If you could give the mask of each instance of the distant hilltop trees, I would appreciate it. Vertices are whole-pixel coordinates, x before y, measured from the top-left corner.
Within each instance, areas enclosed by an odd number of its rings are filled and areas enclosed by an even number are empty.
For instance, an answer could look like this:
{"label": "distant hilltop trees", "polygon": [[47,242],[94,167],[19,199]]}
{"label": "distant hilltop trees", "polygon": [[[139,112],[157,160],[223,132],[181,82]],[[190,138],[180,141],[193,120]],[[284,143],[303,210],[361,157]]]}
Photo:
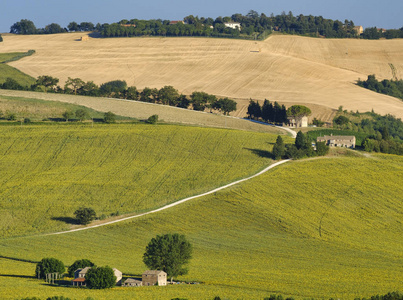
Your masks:
{"label": "distant hilltop trees", "polygon": [[389,30],[373,28],[367,28],[362,33],[358,31],[353,21],[349,20],[343,21],[326,19],[321,16],[303,15],[294,16],[292,12],[269,16],[252,10],[245,15],[239,14],[224,17],[208,18],[190,15],[179,21],[161,20],[162,19],[153,20],[125,19],[115,23],[95,24],[88,22],[70,22],[66,29],[55,23],[53,23],[38,29],[31,20],[24,19],[12,25],[9,33],[20,34],[47,34],[83,31],[96,31],[105,37],[163,36],[190,36],[223,37],[251,39],[265,39],[272,31],[315,37],[338,38],[348,38],[361,37],[365,39],[394,38],[403,38],[403,28]]}

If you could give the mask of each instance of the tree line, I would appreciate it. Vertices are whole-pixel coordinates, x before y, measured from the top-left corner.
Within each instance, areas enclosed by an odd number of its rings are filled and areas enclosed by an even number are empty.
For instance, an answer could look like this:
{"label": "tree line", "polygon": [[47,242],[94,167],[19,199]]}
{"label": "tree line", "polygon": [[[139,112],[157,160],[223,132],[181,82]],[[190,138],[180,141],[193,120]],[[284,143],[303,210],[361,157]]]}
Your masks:
{"label": "tree line", "polygon": [[385,79],[381,81],[378,81],[375,76],[376,75],[368,75],[368,76],[367,80],[360,80],[360,79],[357,81],[357,85],[376,92],[384,94],[401,99],[403,100],[403,80],[389,80]]}
{"label": "tree line", "polygon": [[92,81],[86,82],[79,78],[69,78],[65,83],[64,88],[58,85],[60,79],[50,76],[44,75],[37,78],[35,83],[29,87],[22,86],[14,78],[7,78],[3,84],[0,84],[0,88],[14,90],[28,90],[42,92],[47,92],[79,95],[115,98],[161,104],[200,111],[205,111],[207,108],[210,112],[217,111],[229,116],[229,113],[236,110],[237,102],[228,98],[218,98],[214,95],[203,92],[194,91],[189,97],[178,92],[178,90],[171,86],[165,86],[160,89],[146,87],[140,91],[134,86],[128,86],[126,81],[120,80],[111,81],[104,83],[99,86]]}
{"label": "tree line", "polygon": [[[193,36],[216,37],[228,37],[252,39],[265,39],[272,31],[316,37],[337,38],[353,38],[360,37],[355,29],[354,21],[345,19],[343,23],[338,20],[326,19],[321,16],[303,15],[294,16],[291,10],[288,14],[284,12],[278,15],[268,15],[251,10],[245,15],[239,13],[224,17],[220,16],[214,19],[210,17],[186,16],[181,22],[173,22],[169,20],[155,19],[151,20],[125,19],[115,23],[94,24],[90,22],[70,22],[67,27],[63,27],[56,23],[52,23],[42,28],[37,28],[31,20],[23,19],[13,24],[10,29],[10,33],[21,34],[49,34],[66,32],[89,31],[97,31],[104,37],[162,36]],[[361,37],[365,39],[394,38],[403,38],[403,28],[384,31],[374,28],[366,28]],[[240,30],[224,26],[229,22],[240,22]]]}

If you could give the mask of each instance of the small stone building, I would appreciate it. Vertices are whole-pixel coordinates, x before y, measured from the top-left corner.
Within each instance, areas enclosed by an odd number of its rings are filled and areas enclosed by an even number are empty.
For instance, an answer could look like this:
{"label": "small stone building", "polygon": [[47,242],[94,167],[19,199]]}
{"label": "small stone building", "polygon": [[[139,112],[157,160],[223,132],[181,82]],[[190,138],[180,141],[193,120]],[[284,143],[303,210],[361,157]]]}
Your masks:
{"label": "small stone building", "polygon": [[151,285],[166,286],[167,284],[167,273],[163,271],[157,270],[147,270],[149,271],[145,271],[142,275],[142,282],[143,286],[153,286]]}
{"label": "small stone building", "polygon": [[134,279],[135,278],[130,278],[126,279],[123,283],[122,286],[129,287],[135,287],[142,286],[142,281]]}
{"label": "small stone building", "polygon": [[288,117],[289,128],[290,127],[295,128],[304,127],[308,127],[308,117],[306,116],[301,116],[299,117]]}
{"label": "small stone building", "polygon": [[78,278],[85,278],[85,276],[89,269],[91,269],[91,267],[84,267],[86,268],[81,268],[77,269],[74,273],[74,277],[75,279]]}
{"label": "small stone building", "polygon": [[332,135],[328,136],[326,135],[322,137],[317,137],[317,142],[325,142],[327,146],[334,147],[356,148],[355,147],[356,143],[356,137],[354,136],[334,136]]}

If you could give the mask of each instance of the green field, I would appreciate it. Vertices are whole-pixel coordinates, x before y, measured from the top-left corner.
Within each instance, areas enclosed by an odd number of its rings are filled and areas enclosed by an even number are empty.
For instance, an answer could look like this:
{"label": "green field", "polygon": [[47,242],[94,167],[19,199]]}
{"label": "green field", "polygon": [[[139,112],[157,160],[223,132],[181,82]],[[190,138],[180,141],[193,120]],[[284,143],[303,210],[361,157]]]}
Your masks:
{"label": "green field", "polygon": [[20,85],[25,86],[30,86],[35,83],[35,79],[32,77],[10,66],[3,62],[14,60],[26,56],[26,53],[17,52],[15,53],[0,53],[0,84],[4,83],[8,77],[9,77],[17,81]]}
{"label": "green field", "polygon": [[[5,117],[8,112],[16,114],[17,121],[20,121],[28,117],[33,122],[41,122],[44,120],[52,120],[60,122],[60,121],[65,122],[61,115],[66,111],[70,111],[74,112],[79,109],[85,110],[88,114],[89,118],[93,118],[95,121],[103,119],[104,113],[87,107],[75,104],[29,98],[8,96],[0,95],[0,110]],[[134,118],[116,116],[116,120],[121,121],[134,121]],[[0,124],[4,124],[1,121]]]}
{"label": "green field", "polygon": [[[149,240],[157,234],[176,232],[185,234],[194,246],[194,257],[191,262],[189,274],[179,279],[203,282],[199,285],[180,285],[163,287],[119,288],[101,291],[48,286],[32,278],[36,264],[8,259],[0,259],[1,275],[0,295],[7,299],[30,296],[47,296],[62,295],[80,299],[90,296],[96,299],[170,299],[176,297],[184,297],[190,299],[211,299],[215,296],[232,299],[260,299],[274,293],[279,293],[297,298],[330,298],[351,299],[403,289],[401,277],[403,258],[402,194],[403,188],[399,179],[403,171],[403,158],[390,155],[373,155],[369,157],[334,157],[297,161],[284,164],[261,176],[210,196],[196,199],[166,211],[110,226],[80,232],[54,236],[28,236],[4,238],[0,240],[0,255],[7,257],[36,261],[46,256],[56,257],[68,264],[79,258],[88,258],[100,265],[108,265],[120,269],[126,276],[140,274],[146,269],[142,262],[142,255]],[[193,149],[203,141],[201,133],[196,142],[188,136],[180,141],[185,154],[186,140],[192,141]],[[209,129],[210,137],[224,133],[229,135],[230,131],[216,131]],[[184,129],[179,127],[166,126],[172,132]],[[171,136],[170,143],[174,145],[179,142]],[[190,132],[195,136],[194,128],[185,128]],[[192,157],[191,162],[197,164],[197,160]],[[149,127],[152,133],[157,127]],[[164,157],[170,158],[166,151]]]}
{"label": "green field", "polygon": [[46,125],[0,126],[0,167],[2,171],[0,196],[2,200],[0,211],[0,231],[3,237],[38,232],[66,229],[71,227],[75,210],[84,205],[94,208],[99,216],[104,215],[134,213],[150,210],[182,198],[200,193],[254,173],[271,163],[270,152],[276,135],[221,129],[213,129],[168,125],[151,125],[135,123],[110,125],[100,124],[82,124],[66,126]]}

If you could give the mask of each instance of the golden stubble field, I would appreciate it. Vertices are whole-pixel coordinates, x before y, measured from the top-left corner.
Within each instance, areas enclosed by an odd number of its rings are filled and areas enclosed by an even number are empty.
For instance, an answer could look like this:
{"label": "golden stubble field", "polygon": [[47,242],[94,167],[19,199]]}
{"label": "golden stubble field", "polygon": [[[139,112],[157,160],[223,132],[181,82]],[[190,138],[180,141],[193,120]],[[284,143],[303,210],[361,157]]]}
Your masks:
{"label": "golden stubble field", "polygon": [[62,83],[69,77],[79,77],[86,81],[92,80],[98,84],[117,79],[126,80],[129,85],[134,85],[141,89],[145,87],[154,87],[159,88],[165,85],[172,85],[184,94],[190,94],[194,91],[203,91],[221,96],[227,96],[235,99],[239,102],[237,111],[234,116],[245,116],[249,98],[261,100],[268,99],[288,106],[295,103],[306,104],[314,110],[312,117],[319,117],[328,122],[334,115],[334,110],[341,105],[344,109],[363,112],[372,110],[381,114],[391,114],[403,118],[403,102],[397,99],[369,91],[354,85],[357,79],[366,79],[368,74],[375,74],[379,79],[392,78],[391,63],[394,67],[398,78],[403,78],[403,39],[377,41],[346,39],[322,39],[280,35],[274,35],[262,42],[225,39],[203,38],[117,38],[105,39],[91,38],[85,42],[77,41],[84,33],[68,33],[69,34],[23,36],[5,35],[4,40],[0,47],[0,52],[26,51],[30,49],[35,49],[37,54],[9,64],[34,77],[46,74],[59,78]]}

